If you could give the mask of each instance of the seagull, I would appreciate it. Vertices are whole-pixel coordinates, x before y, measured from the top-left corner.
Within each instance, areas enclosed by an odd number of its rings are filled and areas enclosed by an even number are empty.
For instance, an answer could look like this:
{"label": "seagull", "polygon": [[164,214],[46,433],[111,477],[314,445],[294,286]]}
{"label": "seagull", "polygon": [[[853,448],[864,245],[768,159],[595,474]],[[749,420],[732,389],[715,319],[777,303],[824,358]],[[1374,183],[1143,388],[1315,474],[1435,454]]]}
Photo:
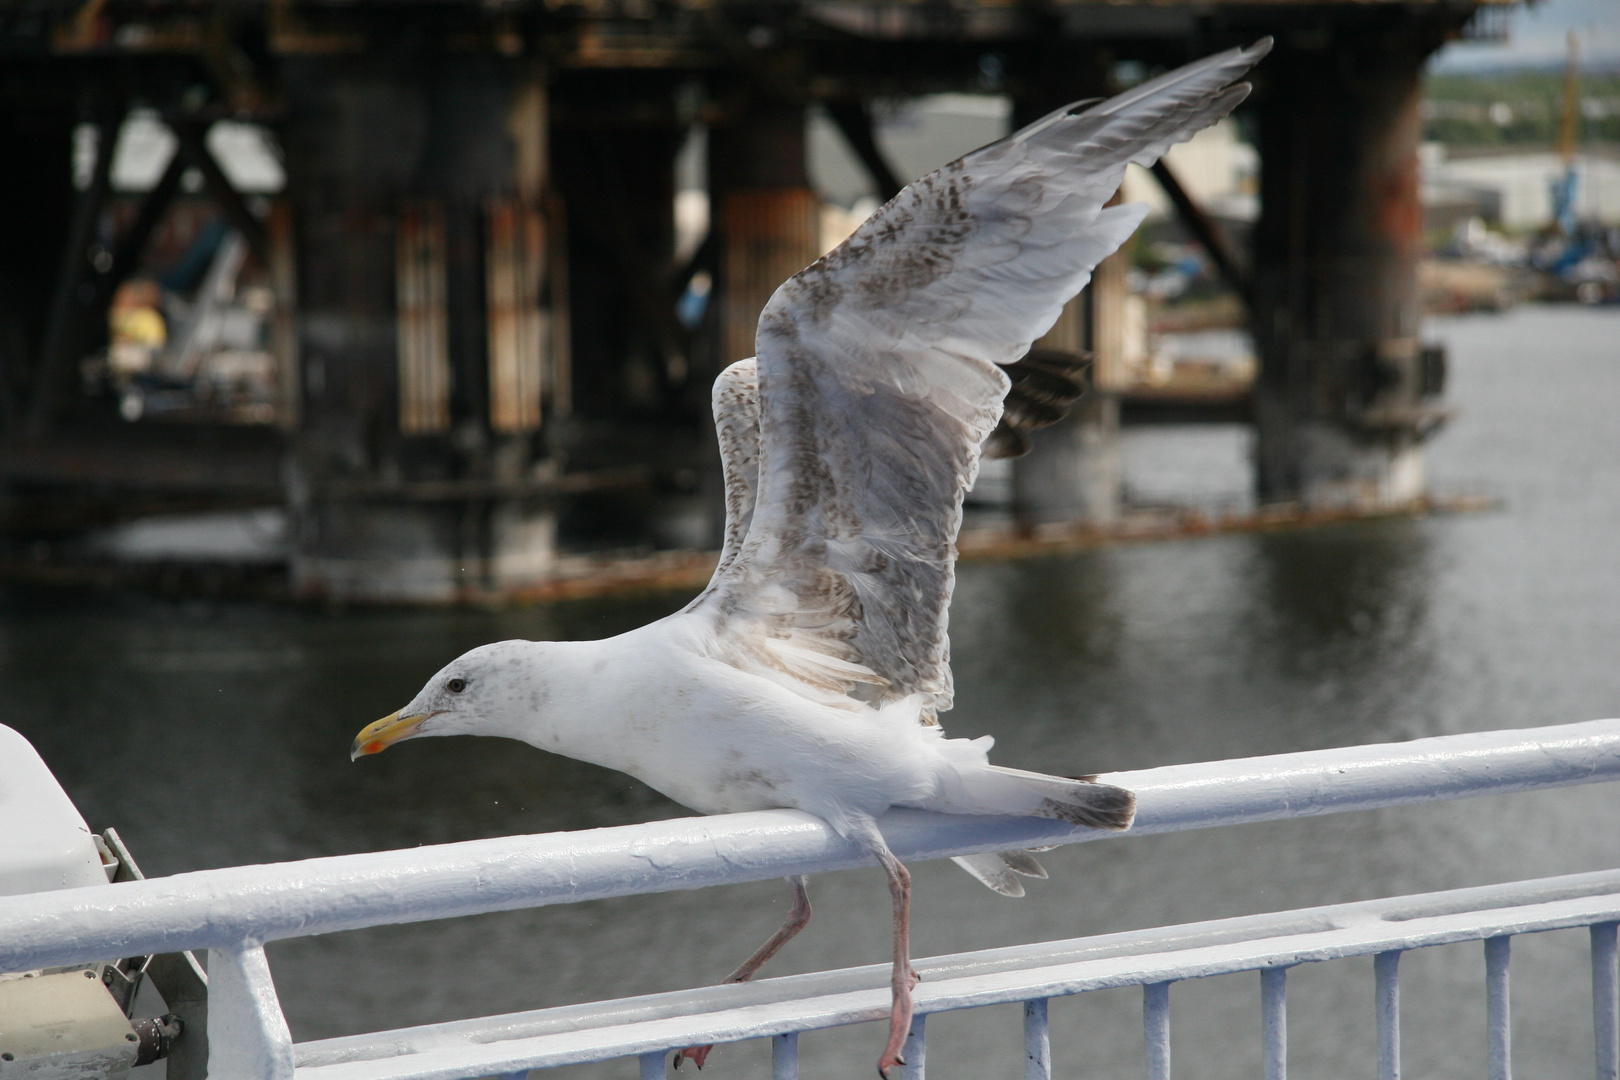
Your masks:
{"label": "seagull", "polygon": [[[1229,113],[1250,91],[1238,78],[1271,48],[1269,38],[1174,70],[1107,101],[1071,104],[910,184],[839,246],[780,286],[760,315],[755,356],[731,365],[717,378],[712,397],[725,483],[726,522],[719,563],[706,589],[676,614],[615,637],[592,641],[502,641],[473,649],[442,668],[404,708],[362,729],[350,749],[354,759],[410,738],[464,734],[501,736],[627,773],[703,815],[789,807],[813,814],[877,862],[888,877],[893,917],[892,1010],[879,1075],[898,1065],[912,1019],[915,981],[909,949],[910,874],[886,844],[877,821],[889,808],[1053,818],[1096,829],[1125,830],[1134,816],[1134,795],[1089,777],[1060,777],[990,764],[991,738],[947,739],[937,717],[953,704],[947,623],[962,505],[984,452],[1017,453],[1031,430],[1058,417],[1077,393],[1074,363],[1031,349],[1101,260],[1129,238],[1147,212],[1143,205],[1108,206],[1130,162],[1145,165]],[[995,891],[1020,896],[1019,876],[1046,876],[1027,850],[962,856],[955,861]],[[810,920],[806,878],[794,875],[788,920],[726,980],[746,981]],[[701,1068],[710,1046],[676,1052]]]}

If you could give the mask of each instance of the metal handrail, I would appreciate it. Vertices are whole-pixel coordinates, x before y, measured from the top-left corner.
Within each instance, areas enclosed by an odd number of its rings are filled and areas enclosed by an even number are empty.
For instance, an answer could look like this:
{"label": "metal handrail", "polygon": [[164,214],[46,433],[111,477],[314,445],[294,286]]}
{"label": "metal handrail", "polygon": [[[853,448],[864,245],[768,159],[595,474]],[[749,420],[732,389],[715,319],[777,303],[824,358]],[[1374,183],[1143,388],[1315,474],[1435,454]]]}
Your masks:
{"label": "metal handrail", "polygon": [[[0,973],[182,950],[210,949],[209,1034],[211,1080],[291,1080],[295,1053],[263,953],[264,942],[366,927],[866,866],[867,859],[818,819],[796,811],[778,810],[576,832],[515,837],[180,874],[173,877],[0,898]],[[1164,767],[1104,776],[1138,795],[1138,817],[1129,834],[1102,833],[1048,820],[947,816],[895,809],[879,822],[890,848],[907,860],[1211,827],[1620,779],[1620,720],[1604,720],[1535,729],[1473,733],[1394,743]],[[1148,1026],[1168,1021],[1163,993],[1148,986]],[[473,1075],[455,1070],[399,1072],[418,1080]],[[1582,908],[1580,925],[1599,924],[1610,916]],[[938,981],[925,986],[923,1000],[932,1000]],[[724,988],[751,996],[765,991],[754,988]]]}
{"label": "metal handrail", "polygon": [[[1620,920],[1620,869],[1403,897],[1365,901],[919,959],[918,1015],[1065,996],[1089,991],[1253,971],[1276,973],[1296,965],[1437,945],[1505,939],[1509,935],[1605,924]],[[454,1080],[662,1051],[672,1045],[737,1041],[882,1019],[889,1014],[888,964],[773,978],[749,984],[716,985],[601,1003],[557,1007],[301,1043],[294,1049],[298,1080]]]}
{"label": "metal handrail", "polygon": [[[185,873],[112,886],[0,898],[0,973],[124,956],[223,947],[369,927],[869,866],[870,859],[811,814],[775,810],[561,833],[529,835]],[[895,809],[879,822],[888,844],[904,860],[926,860],[967,853],[1127,837],[1620,779],[1620,718],[1541,728],[1461,734],[1409,741],[1163,767],[1100,777],[1137,793],[1137,822],[1127,834],[1101,832],[1046,819],[951,816]]]}

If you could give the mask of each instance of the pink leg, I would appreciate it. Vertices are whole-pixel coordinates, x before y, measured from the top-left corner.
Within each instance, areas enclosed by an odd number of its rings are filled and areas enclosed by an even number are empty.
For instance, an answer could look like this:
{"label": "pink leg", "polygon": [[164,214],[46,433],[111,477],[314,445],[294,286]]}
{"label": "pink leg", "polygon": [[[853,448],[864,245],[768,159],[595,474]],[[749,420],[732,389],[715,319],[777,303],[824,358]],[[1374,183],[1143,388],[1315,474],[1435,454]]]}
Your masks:
{"label": "pink leg", "polygon": [[[803,876],[791,876],[786,879],[793,892],[792,908],[782,926],[753,954],[723,981],[728,984],[747,981],[810,921],[811,911],[807,890],[807,878]],[[687,1047],[675,1053],[672,1064],[677,1071],[685,1060],[692,1060],[701,1071],[713,1045]]]}
{"label": "pink leg", "polygon": [[888,1080],[889,1070],[896,1064],[905,1065],[901,1053],[908,1034],[914,1011],[912,992],[919,978],[909,961],[909,914],[911,879],[908,870],[890,850],[873,820],[851,822],[844,835],[861,846],[879,862],[888,878],[894,914],[893,963],[891,978],[892,1006],[888,1041],[878,1063],[878,1075]]}
{"label": "pink leg", "polygon": [[909,961],[909,910],[911,883],[909,872],[879,839],[880,847],[875,852],[888,876],[894,915],[894,952],[891,979],[892,1006],[888,1041],[877,1066],[879,1075],[887,1080],[890,1067],[906,1064],[901,1054],[913,1016],[913,990],[919,978]]}
{"label": "pink leg", "polygon": [[807,891],[807,878],[803,876],[793,876],[786,879],[793,892],[792,908],[782,926],[751,956],[723,981],[733,983],[747,981],[790,940],[807,925],[811,917],[811,909]]}

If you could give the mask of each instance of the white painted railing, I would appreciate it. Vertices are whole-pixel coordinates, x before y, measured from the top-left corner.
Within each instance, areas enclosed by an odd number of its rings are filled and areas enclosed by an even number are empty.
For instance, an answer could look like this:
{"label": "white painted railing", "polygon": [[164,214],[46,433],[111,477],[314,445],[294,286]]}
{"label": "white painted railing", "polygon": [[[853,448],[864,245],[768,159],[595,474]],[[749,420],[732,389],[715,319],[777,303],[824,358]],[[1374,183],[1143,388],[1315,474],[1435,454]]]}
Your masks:
{"label": "white painted railing", "polygon": [[[205,871],[115,885],[0,898],[0,973],[201,948],[210,950],[208,1002],[209,1075],[217,1080],[458,1080],[619,1057],[640,1057],[642,1077],[662,1077],[666,1052],[679,1046],[770,1037],[778,1080],[797,1076],[797,1032],[882,1018],[888,1011],[887,965],[790,977],[292,1045],[263,951],[264,942],[348,929],[863,866],[864,858],[817,819],[793,811],[771,811]],[[1287,968],[1302,962],[1375,955],[1380,1077],[1395,1080],[1399,1067],[1398,959],[1402,950],[1469,940],[1485,941],[1492,1080],[1508,1080],[1508,941],[1515,934],[1579,926],[1592,927],[1594,1020],[1599,1080],[1617,1080],[1615,927],[1620,921],[1620,870],[919,960],[918,1017],[906,1054],[910,1077],[924,1075],[928,1014],[1002,1002],[1025,1002],[1027,1077],[1049,1077],[1046,999],[1106,987],[1142,985],[1149,1077],[1169,1078],[1169,988],[1176,980],[1252,970],[1260,972],[1267,1080],[1283,1077]],[[1138,822],[1128,834],[1105,834],[1048,821],[892,812],[880,823],[891,848],[904,859],[1095,840],[1620,779],[1620,719],[1536,729],[1480,733],[1389,744],[1168,767],[1103,777],[1138,793]]]}

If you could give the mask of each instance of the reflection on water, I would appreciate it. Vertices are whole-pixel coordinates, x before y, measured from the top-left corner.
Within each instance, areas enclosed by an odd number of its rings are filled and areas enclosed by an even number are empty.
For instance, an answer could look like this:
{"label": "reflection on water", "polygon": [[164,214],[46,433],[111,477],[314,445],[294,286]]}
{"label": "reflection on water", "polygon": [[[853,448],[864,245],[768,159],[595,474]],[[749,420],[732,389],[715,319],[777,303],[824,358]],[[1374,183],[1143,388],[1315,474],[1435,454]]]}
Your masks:
{"label": "reflection on water", "polygon": [[[1050,771],[1100,771],[1492,728],[1566,722],[1620,713],[1620,567],[1620,448],[1611,408],[1620,395],[1620,318],[1613,313],[1535,310],[1436,325],[1452,346],[1454,423],[1431,453],[1437,483],[1499,492],[1502,512],[1112,548],[1072,556],[964,565],[952,618],[959,700],[948,726],[955,735],[995,734],[1000,762]],[[249,605],[83,597],[15,589],[0,593],[0,719],[30,736],[96,827],[118,826],[149,873],[641,821],[684,812],[630,779],[496,739],[446,739],[410,743],[355,765],[345,755],[355,729],[402,704],[445,659],[487,639],[603,637],[673,609],[679,595],[506,612],[321,612]],[[1077,846],[1044,856],[1053,876],[1016,902],[992,895],[943,862],[917,867],[916,954],[929,954],[1620,865],[1619,789],[1586,789]],[[272,962],[297,1039],[701,984],[722,976],[781,919],[786,890],[762,883],[344,934],[271,946]],[[1515,1056],[1521,1075],[1580,1076],[1592,1070],[1584,933],[1544,935],[1514,944]],[[1407,1073],[1446,1079],[1483,1073],[1483,965],[1477,945],[1413,953],[1404,961]],[[1298,968],[1290,980],[1291,1066],[1297,1076],[1335,1077],[1372,1067],[1371,962]],[[1246,975],[1175,988],[1177,1064],[1215,1078],[1259,1073],[1258,980]],[[775,964],[777,974],[883,960],[887,949],[887,895],[877,871],[825,875],[811,884],[817,919]],[[1053,1004],[1055,1060],[1088,1076],[1140,1075],[1140,998],[1113,990]],[[932,1074],[942,1077],[1017,1076],[1022,1043],[1016,1008],[943,1017],[930,1026]],[[806,1077],[866,1075],[881,1034],[877,1030],[805,1036]],[[755,1077],[766,1067],[763,1046],[721,1050],[705,1074]],[[1156,492],[1195,476],[1200,498],[1218,494],[1206,467],[1159,470]],[[629,1076],[625,1063],[568,1073],[573,1076]],[[1176,434],[1146,457],[1175,464]],[[1245,482],[1236,456],[1222,482],[1239,494]]]}

